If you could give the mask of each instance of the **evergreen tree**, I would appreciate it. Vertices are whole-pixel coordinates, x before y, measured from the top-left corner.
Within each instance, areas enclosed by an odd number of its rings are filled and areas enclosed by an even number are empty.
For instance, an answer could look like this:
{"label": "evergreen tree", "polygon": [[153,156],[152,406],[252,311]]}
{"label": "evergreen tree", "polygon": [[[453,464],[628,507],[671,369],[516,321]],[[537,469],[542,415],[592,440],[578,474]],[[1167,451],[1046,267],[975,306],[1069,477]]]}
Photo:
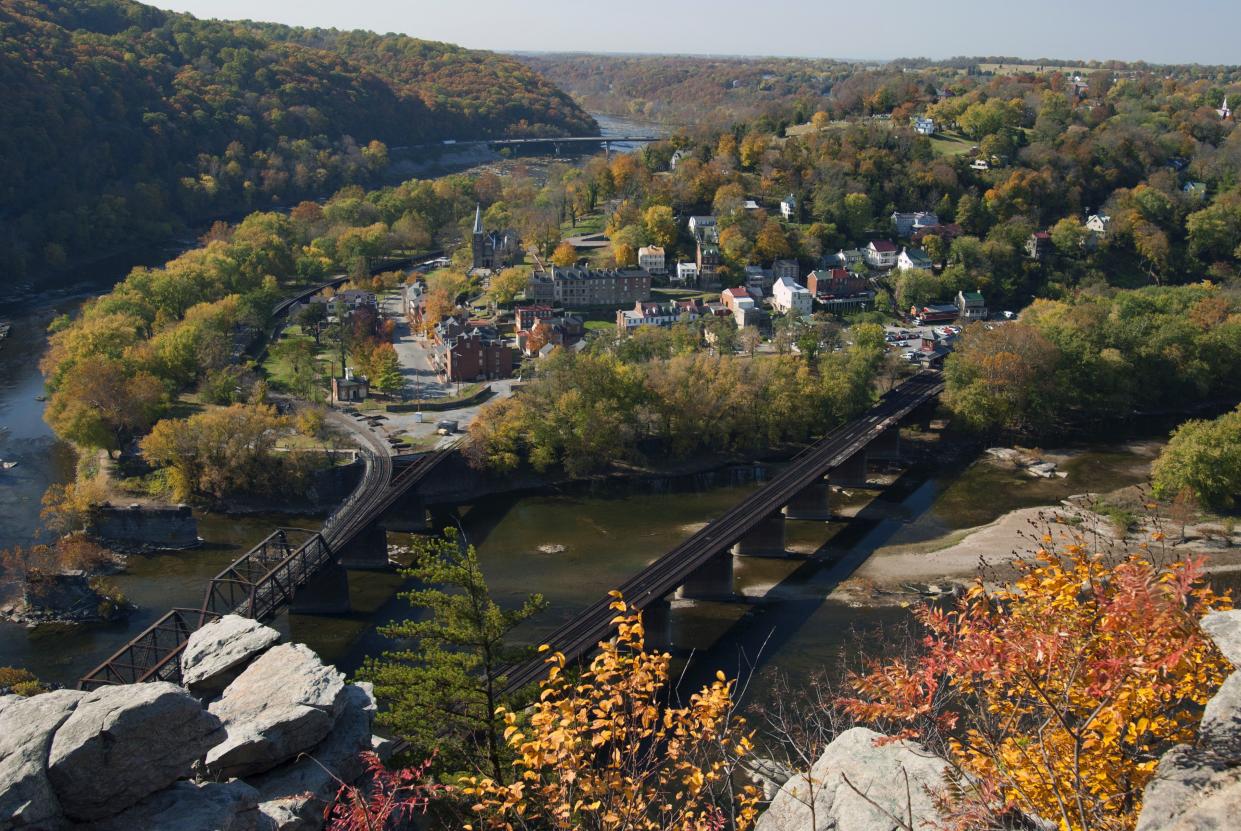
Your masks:
{"label": "evergreen tree", "polygon": [[413,758],[429,758],[434,752],[445,770],[479,772],[504,782],[508,756],[501,734],[505,723],[496,713],[501,704],[512,705],[502,697],[503,669],[534,654],[532,649],[511,646],[508,637],[514,628],[547,606],[541,595],[531,594],[518,609],[504,610],[491,599],[474,547],[462,545],[455,529],[447,528],[442,537],[415,540],[414,563],[401,573],[418,581],[420,586],[400,596],[428,614],[380,628],[382,635],[410,643],[409,648],[386,652],[380,658],[368,660],[358,676],[374,683],[376,695],[385,707],[379,721],[397,736],[410,743]]}

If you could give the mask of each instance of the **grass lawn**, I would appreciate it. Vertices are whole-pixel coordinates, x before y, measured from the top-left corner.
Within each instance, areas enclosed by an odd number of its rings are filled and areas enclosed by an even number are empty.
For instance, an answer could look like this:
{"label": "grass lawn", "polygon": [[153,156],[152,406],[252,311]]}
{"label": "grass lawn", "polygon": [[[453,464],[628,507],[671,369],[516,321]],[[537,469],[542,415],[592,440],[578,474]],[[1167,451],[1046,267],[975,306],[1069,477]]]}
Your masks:
{"label": "grass lawn", "polygon": [[667,300],[689,299],[696,298],[707,300],[717,300],[720,294],[711,292],[704,292],[693,289],[665,288],[651,288],[651,294]]}
{"label": "grass lawn", "polygon": [[423,436],[416,436],[408,434],[403,434],[400,438],[401,445],[400,449],[404,451],[416,451],[433,449],[437,444],[441,437],[435,434]]}
{"label": "grass lawn", "polygon": [[932,148],[935,153],[942,156],[954,156],[969,152],[975,143],[961,134],[953,132],[941,132],[930,137]]}
{"label": "grass lawn", "polygon": [[603,214],[593,214],[580,217],[576,225],[569,222],[562,223],[562,237],[570,237],[601,232],[606,224]]}
{"label": "grass lawn", "polygon": [[584,328],[589,331],[597,331],[614,330],[616,327],[615,323],[611,323],[603,320],[586,320],[584,323]]}

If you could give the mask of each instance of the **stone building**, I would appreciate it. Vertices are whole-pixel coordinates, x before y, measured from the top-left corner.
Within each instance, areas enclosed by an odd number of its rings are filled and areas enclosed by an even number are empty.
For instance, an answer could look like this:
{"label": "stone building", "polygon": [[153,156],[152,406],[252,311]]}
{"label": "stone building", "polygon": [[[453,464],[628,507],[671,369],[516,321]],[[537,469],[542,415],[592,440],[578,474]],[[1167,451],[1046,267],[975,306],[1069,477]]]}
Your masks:
{"label": "stone building", "polygon": [[472,262],[473,268],[484,268],[494,270],[511,266],[521,260],[521,243],[517,232],[511,228],[501,231],[484,231],[480,205],[476,205],[476,215],[472,234],[473,255]]}
{"label": "stone building", "polygon": [[549,271],[533,274],[527,288],[527,298],[536,303],[543,304],[558,303],[567,307],[631,305],[636,302],[650,300],[651,274],[641,269],[613,269],[597,270],[579,266],[567,268],[552,266]]}

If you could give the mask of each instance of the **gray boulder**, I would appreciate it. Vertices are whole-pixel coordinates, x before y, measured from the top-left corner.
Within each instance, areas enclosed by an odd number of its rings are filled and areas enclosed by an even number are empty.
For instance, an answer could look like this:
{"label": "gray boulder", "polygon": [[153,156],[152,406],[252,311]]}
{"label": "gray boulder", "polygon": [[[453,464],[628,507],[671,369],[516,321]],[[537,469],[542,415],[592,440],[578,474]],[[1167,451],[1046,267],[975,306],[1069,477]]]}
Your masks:
{"label": "gray boulder", "polygon": [[103,687],[81,698],[73,712],[55,732],[48,758],[48,775],[65,815],[77,820],[92,820],[118,813],[141,799],[191,773],[193,763],[224,737],[218,719],[210,714],[184,688],[164,682]]}
{"label": "gray boulder", "polygon": [[344,705],[345,685],[343,676],[331,666],[324,665],[315,653],[302,644],[284,644],[272,648],[258,658],[227,687],[221,697],[209,706],[209,711],[220,719],[227,734],[224,741],[210,750],[206,757],[207,768],[213,775],[231,777],[261,773],[315,746],[330,733]]}
{"label": "gray boulder", "polygon": [[47,693],[27,698],[6,697],[0,716],[0,829],[55,826],[61,812],[60,806],[47,775],[46,764],[55,731],[70,717],[78,703],[87,693],[66,690]]}
{"label": "gray boulder", "polygon": [[276,831],[310,831],[321,826],[324,809],[339,789],[341,781],[352,782],[364,772],[359,754],[372,750],[371,729],[376,708],[370,684],[356,684],[345,687],[343,711],[327,738],[296,761],[249,780],[260,792],[259,810]]}
{"label": "gray boulder", "polygon": [[908,826],[910,817],[914,829],[945,821],[934,805],[932,794],[945,786],[948,763],[916,743],[901,740],[876,747],[875,741],[884,737],[866,728],[853,728],[841,734],[827,748],[808,774],[797,775],[785,783],[757,822],[756,831],[893,831]]}
{"label": "gray boulder", "polygon": [[1227,659],[1236,667],[1241,668],[1241,610],[1210,612],[1201,619],[1201,625]]}
{"label": "gray boulder", "polygon": [[191,635],[181,656],[182,683],[196,693],[204,695],[214,695],[224,689],[244,668],[252,659],[278,642],[280,638],[279,632],[254,620],[236,615],[227,615],[200,628]]}
{"label": "gray boulder", "polygon": [[1241,672],[1234,672],[1228,677],[1205,707],[1199,729],[1199,744],[1210,749],[1215,758],[1241,765]]}
{"label": "gray boulder", "polygon": [[1215,757],[1211,753],[1185,745],[1180,745],[1168,751],[1161,759],[1155,776],[1146,788],[1135,831],[1230,831],[1237,827],[1237,818],[1241,816],[1241,767]]}
{"label": "gray boulder", "polygon": [[90,825],[92,831],[231,831],[254,831],[259,828],[260,816],[257,807],[258,792],[243,781],[235,780],[228,783],[207,783],[199,785],[188,782],[179,782],[146,798],[117,816]]}

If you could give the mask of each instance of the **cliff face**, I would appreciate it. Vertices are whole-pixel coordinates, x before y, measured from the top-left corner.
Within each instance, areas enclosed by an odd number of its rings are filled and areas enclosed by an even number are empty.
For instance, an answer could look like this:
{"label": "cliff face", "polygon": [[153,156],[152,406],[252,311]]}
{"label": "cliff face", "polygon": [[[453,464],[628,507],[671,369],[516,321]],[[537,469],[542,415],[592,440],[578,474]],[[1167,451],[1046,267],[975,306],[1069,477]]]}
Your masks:
{"label": "cliff face", "polygon": [[104,687],[92,692],[63,690],[30,697],[0,696],[0,829],[141,829],[251,831],[286,831],[321,828],[324,808],[342,781],[351,781],[361,775],[361,752],[374,750],[385,756],[387,742],[371,735],[375,705],[369,685],[352,685],[302,644],[275,645],[280,634],[252,620],[229,616],[196,632],[181,658],[188,687],[162,682]]}
{"label": "cliff face", "polygon": [[[916,743],[904,741],[875,745],[881,735],[864,728],[853,728],[835,738],[809,772],[789,778],[775,794],[767,811],[760,817],[755,831],[896,831],[901,828],[937,828],[944,820],[928,793],[943,786],[948,763]],[[1205,708],[1196,744],[1173,747],[1160,760],[1156,776],[1146,788],[1136,831],[1231,831],[1241,827],[1241,669],[1229,677]],[[1202,626],[1234,667],[1241,667],[1241,612],[1213,612],[1202,619]],[[1049,828],[1055,825],[1025,818],[1014,827]]]}

